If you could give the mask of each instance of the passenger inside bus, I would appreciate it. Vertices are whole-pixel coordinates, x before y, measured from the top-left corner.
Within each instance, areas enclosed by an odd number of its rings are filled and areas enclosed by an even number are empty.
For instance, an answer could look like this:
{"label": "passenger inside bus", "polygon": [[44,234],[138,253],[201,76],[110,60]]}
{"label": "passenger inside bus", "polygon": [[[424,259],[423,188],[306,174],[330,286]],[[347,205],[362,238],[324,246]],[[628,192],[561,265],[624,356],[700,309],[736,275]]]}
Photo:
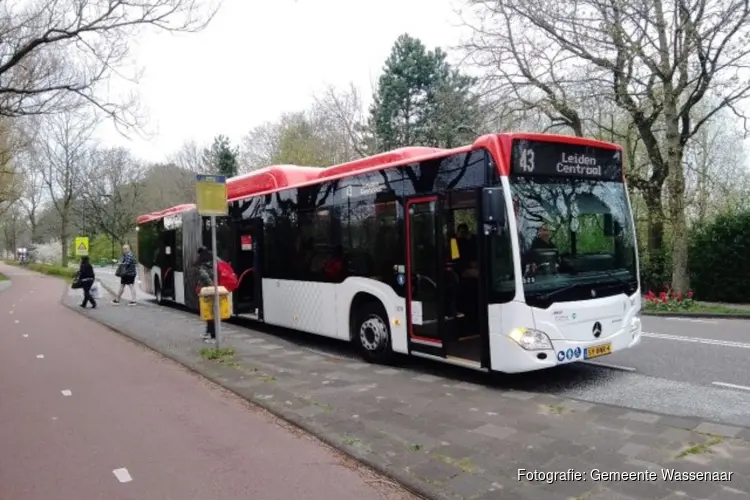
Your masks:
{"label": "passenger inside bus", "polygon": [[464,324],[466,330],[472,330],[464,333],[475,333],[478,328],[478,267],[477,263],[478,255],[477,241],[476,236],[471,233],[467,224],[462,223],[457,226],[456,236],[459,256],[454,269],[459,278],[457,289],[457,306],[458,312],[462,313],[465,319]]}

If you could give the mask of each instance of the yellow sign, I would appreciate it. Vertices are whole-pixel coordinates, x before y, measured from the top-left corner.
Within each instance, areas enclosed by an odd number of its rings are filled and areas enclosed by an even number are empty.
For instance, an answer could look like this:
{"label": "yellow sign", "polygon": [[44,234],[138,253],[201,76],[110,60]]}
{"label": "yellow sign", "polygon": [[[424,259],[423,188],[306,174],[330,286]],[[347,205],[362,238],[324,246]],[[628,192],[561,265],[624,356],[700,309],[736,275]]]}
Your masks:
{"label": "yellow sign", "polygon": [[76,256],[88,256],[89,252],[89,241],[88,237],[75,237],[75,252]]}
{"label": "yellow sign", "polygon": [[226,179],[224,176],[209,175],[197,175],[196,192],[197,204],[197,209],[200,215],[208,216],[212,215],[219,216],[223,216],[228,214]]}
{"label": "yellow sign", "polygon": [[459,249],[456,238],[451,238],[450,240],[451,260],[457,260],[460,258],[460,254]]}

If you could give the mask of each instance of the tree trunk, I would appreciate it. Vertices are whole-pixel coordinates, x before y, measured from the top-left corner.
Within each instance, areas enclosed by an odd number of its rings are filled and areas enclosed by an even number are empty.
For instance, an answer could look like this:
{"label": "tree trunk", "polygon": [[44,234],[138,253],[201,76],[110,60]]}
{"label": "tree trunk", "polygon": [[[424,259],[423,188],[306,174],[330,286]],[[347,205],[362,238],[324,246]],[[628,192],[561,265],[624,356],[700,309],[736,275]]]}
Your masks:
{"label": "tree trunk", "polygon": [[68,240],[68,216],[66,212],[61,215],[61,228],[60,233],[62,254],[61,259],[61,264],[64,268],[68,266],[68,253],[69,251],[67,246]]}
{"label": "tree trunk", "polygon": [[667,181],[669,197],[669,211],[672,228],[672,275],[671,286],[674,291],[681,293],[687,292],[689,285],[688,268],[687,270],[688,252],[687,217],[685,211],[685,177],[684,168],[682,163],[684,151],[679,130],[679,125],[675,102],[668,98],[665,103],[666,147],[666,160],[669,174]]}
{"label": "tree trunk", "polygon": [[670,157],[670,179],[668,183],[669,191],[669,205],[673,236],[672,269],[672,290],[681,293],[686,293],[689,288],[688,261],[688,232],[685,208],[685,182],[681,150],[674,159]]}
{"label": "tree trunk", "polygon": [[652,187],[648,190],[642,191],[647,210],[647,251],[649,259],[649,271],[647,275],[648,279],[657,281],[645,284],[649,287],[654,286],[660,290],[665,284],[666,269],[665,254],[663,246],[664,232],[664,214],[663,205],[660,188]]}

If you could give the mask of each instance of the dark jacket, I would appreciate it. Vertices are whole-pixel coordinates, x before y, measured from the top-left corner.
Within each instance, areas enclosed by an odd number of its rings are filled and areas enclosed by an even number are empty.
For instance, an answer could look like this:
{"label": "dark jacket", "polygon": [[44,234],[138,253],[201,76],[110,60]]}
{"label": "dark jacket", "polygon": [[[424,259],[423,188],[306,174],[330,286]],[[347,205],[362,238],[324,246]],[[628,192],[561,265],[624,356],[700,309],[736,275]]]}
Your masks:
{"label": "dark jacket", "polygon": [[206,287],[213,286],[213,266],[211,261],[207,261],[209,262],[204,262],[197,265],[196,268],[197,281],[201,287]]}
{"label": "dark jacket", "polygon": [[136,276],[137,272],[136,260],[132,252],[127,254],[123,254],[121,261],[121,265],[123,266],[123,276]]}
{"label": "dark jacket", "polygon": [[93,267],[90,263],[88,264],[81,263],[78,272],[78,279],[81,281],[93,281],[95,278],[95,273]]}

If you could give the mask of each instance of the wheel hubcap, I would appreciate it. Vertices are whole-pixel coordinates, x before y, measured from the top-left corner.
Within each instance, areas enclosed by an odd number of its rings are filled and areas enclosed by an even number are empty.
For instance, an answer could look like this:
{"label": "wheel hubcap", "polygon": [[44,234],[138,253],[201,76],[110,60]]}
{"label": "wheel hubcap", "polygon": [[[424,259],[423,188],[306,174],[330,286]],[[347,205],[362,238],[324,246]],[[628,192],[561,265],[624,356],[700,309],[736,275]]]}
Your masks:
{"label": "wheel hubcap", "polygon": [[365,321],[361,325],[359,334],[362,346],[369,351],[376,351],[382,347],[387,337],[387,327],[382,319],[376,316],[371,316]]}

